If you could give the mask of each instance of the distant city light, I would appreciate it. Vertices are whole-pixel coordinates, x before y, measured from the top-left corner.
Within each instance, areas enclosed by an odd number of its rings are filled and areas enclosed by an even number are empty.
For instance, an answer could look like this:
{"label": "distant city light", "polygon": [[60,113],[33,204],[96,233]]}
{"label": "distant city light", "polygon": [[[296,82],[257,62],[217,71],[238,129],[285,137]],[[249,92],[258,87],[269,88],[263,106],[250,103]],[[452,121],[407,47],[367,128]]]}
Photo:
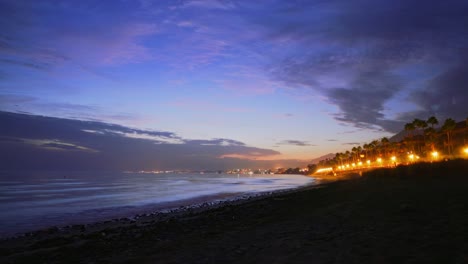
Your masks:
{"label": "distant city light", "polygon": [[382,159],[381,158],[377,158],[377,162],[382,163]]}
{"label": "distant city light", "polygon": [[410,160],[414,160],[415,156],[412,154],[410,154],[409,157]]}
{"label": "distant city light", "polygon": [[391,159],[392,161],[396,161],[396,157],[394,156],[392,156]]}
{"label": "distant city light", "polygon": [[465,147],[463,150],[464,154],[468,155],[468,147]]}
{"label": "distant city light", "polygon": [[436,151],[435,151],[431,153],[432,157],[436,159],[437,157],[438,159],[439,153]]}
{"label": "distant city light", "polygon": [[369,160],[367,160],[367,164],[370,165],[371,161]]}

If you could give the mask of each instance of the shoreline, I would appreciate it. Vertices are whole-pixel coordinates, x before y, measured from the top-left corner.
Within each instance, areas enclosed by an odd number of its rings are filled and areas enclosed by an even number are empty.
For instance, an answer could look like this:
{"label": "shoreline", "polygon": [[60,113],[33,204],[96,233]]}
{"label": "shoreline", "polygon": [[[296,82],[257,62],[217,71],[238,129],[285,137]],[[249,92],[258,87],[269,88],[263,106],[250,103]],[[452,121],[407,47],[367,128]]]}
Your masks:
{"label": "shoreline", "polygon": [[363,177],[356,177],[287,191],[236,203],[228,203],[176,215],[168,215],[163,219],[156,220],[146,216],[133,223],[108,223],[102,228],[87,232],[43,234],[39,236],[23,237],[0,241],[0,262],[5,263],[103,263],[273,263],[302,263],[306,262],[323,263],[463,263],[468,261],[468,211],[466,205],[468,201],[468,160],[428,164],[419,164],[388,169],[379,169],[363,173]]}
{"label": "shoreline", "polygon": [[[257,200],[309,189],[320,188],[320,186],[334,181],[342,180],[343,176],[326,179],[316,178],[316,182],[293,188],[259,192],[241,193],[221,193],[180,200],[141,206],[137,206],[106,208],[104,209],[111,211],[111,217],[105,217],[99,220],[95,221],[90,220],[60,225],[53,225],[28,231],[12,233],[0,236],[0,242],[28,237],[34,237],[40,239],[45,239],[51,237],[87,234],[110,228],[130,225],[135,224],[139,225],[146,222],[150,222],[154,223],[184,216],[188,214],[198,214],[210,210],[220,208],[226,206],[235,206]],[[116,213],[117,209],[127,211],[124,213]],[[312,176],[303,176],[307,178]]]}
{"label": "shoreline", "polygon": [[[91,227],[102,226],[103,223],[118,222],[126,223],[131,222],[138,218],[152,216],[164,216],[172,214],[180,214],[184,211],[199,211],[214,207],[224,203],[237,203],[241,200],[250,200],[258,196],[270,195],[275,192],[279,192],[290,189],[303,188],[301,186],[316,185],[316,182],[309,182],[305,184],[287,187],[281,186],[277,186],[277,189],[256,191],[252,190],[241,191],[235,190],[216,190],[211,192],[211,194],[202,194],[198,196],[187,195],[183,198],[178,200],[167,199],[162,201],[138,205],[118,205],[111,207],[106,207],[93,209],[83,210],[79,212],[64,213],[60,215],[43,215],[34,219],[30,217],[28,222],[21,222],[21,216],[17,216],[18,220],[11,218],[6,221],[4,226],[0,231],[0,241],[12,238],[26,236],[31,236],[37,233],[53,233],[78,229],[82,230]],[[303,175],[296,175],[297,177],[307,177]],[[19,220],[23,225],[15,223]]]}

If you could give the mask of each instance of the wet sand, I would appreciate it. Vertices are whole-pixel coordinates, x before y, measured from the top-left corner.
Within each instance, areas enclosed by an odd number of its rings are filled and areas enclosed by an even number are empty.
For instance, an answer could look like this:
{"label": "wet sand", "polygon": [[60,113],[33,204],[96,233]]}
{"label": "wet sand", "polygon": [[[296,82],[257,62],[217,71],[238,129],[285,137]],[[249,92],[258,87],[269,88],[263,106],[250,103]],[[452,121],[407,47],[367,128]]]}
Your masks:
{"label": "wet sand", "polygon": [[468,263],[468,161],[455,161],[399,167],[395,169],[381,169],[365,172],[362,176],[324,184],[318,187],[301,189],[237,202],[220,204],[214,208],[190,209],[172,214],[144,216],[134,220],[123,219],[94,226],[74,226],[67,230],[49,229],[27,236],[0,241],[0,263],[7,263]]}

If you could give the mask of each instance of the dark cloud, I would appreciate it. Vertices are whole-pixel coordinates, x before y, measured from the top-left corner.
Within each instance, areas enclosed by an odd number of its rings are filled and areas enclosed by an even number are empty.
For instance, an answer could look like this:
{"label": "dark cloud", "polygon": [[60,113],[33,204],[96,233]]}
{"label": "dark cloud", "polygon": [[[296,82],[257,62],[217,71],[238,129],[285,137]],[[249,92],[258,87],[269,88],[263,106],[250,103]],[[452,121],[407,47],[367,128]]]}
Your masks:
{"label": "dark cloud", "polygon": [[327,141],[332,142],[339,141],[336,139],[327,139]]}
{"label": "dark cloud", "polygon": [[38,70],[44,70],[48,68],[47,65],[35,63],[21,61],[8,59],[0,59],[0,64],[5,64],[16,65],[30,68]]}
{"label": "dark cloud", "polygon": [[436,115],[442,118],[454,118],[458,120],[468,118],[468,112],[467,108],[468,98],[468,67],[465,60],[461,64],[449,69],[430,80],[428,84],[424,89],[418,90],[412,93],[410,99],[424,110],[417,112],[418,116],[425,118],[434,115]]}
{"label": "dark cloud", "polygon": [[284,140],[280,142],[277,144],[282,145],[287,145],[304,146],[317,146],[306,141],[294,140]]}
{"label": "dark cloud", "polygon": [[383,103],[395,93],[398,91],[398,87],[401,87],[394,77],[383,72],[368,72],[366,73],[360,73],[357,79],[351,82],[350,88],[332,88],[327,91],[329,101],[339,106],[342,113],[335,117],[336,120],[348,123],[353,123],[356,127],[363,128],[374,129],[376,125],[392,132],[398,132],[401,128],[401,124],[387,121],[383,114]]}
{"label": "dark cloud", "polygon": [[[0,155],[0,169],[47,170],[110,170],[175,169],[228,169],[238,167],[254,167],[263,166],[268,168],[279,161],[255,161],[256,158],[281,154],[274,150],[257,148],[248,146],[241,142],[229,139],[195,140],[184,139],[171,132],[141,130],[102,122],[65,119],[5,112],[0,112],[0,146],[1,150]],[[299,161],[280,161],[288,165],[297,165]]]}
{"label": "dark cloud", "polygon": [[342,145],[360,145],[360,143],[356,142],[350,142],[346,143],[342,143]]}
{"label": "dark cloud", "polygon": [[[276,55],[269,69],[273,77],[291,87],[312,89],[326,95],[331,103],[339,107],[339,113],[333,116],[336,120],[362,128],[396,132],[402,129],[403,124],[416,114],[433,114],[463,118],[466,113],[461,102],[466,102],[466,94],[467,67],[465,54],[468,49],[468,2],[463,0],[437,1],[402,0],[391,1],[377,0],[360,0],[356,1],[334,0],[330,1],[299,1],[277,4],[276,9],[268,15],[257,17],[255,22],[265,27],[269,40],[286,42],[296,46],[295,51],[280,56]],[[412,91],[408,102],[413,102],[422,109],[418,112],[404,113],[400,109],[384,109],[385,104],[403,92]],[[396,113],[397,118],[385,116],[386,110]],[[418,69],[421,72],[408,75],[413,69]]]}

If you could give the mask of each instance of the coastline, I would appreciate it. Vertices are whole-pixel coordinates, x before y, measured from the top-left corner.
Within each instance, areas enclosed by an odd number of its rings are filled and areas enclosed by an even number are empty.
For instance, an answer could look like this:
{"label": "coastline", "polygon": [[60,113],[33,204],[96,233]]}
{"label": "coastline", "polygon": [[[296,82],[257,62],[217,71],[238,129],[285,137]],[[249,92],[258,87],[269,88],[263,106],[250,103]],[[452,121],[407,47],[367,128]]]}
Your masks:
{"label": "coastline", "polygon": [[142,263],[217,263],[221,262],[262,263],[280,262],[349,263],[375,262],[388,263],[400,262],[449,263],[462,263],[468,260],[468,230],[464,225],[468,221],[467,198],[468,184],[468,160],[425,164],[418,164],[390,169],[379,169],[363,173],[363,177],[357,177],[305,187],[255,198],[176,212],[165,215],[142,216],[133,221],[104,223],[99,228],[82,231],[79,227],[71,232],[51,230],[32,236],[19,237],[0,241],[1,263],[39,262],[60,263],[112,262],[125,263],[135,262]]}
{"label": "coastline", "polygon": [[[100,222],[131,220],[144,215],[166,214],[172,211],[182,211],[189,208],[193,210],[199,207],[205,208],[223,201],[242,200],[260,195],[267,195],[272,192],[314,184],[313,180],[303,175],[295,175],[283,177],[279,175],[265,179],[259,176],[237,178],[231,175],[201,177],[197,180],[196,175],[187,174],[180,177],[175,177],[174,183],[167,183],[173,176],[154,177],[150,175],[146,177],[138,177],[139,182],[132,184],[126,183],[127,175],[119,178],[117,173],[117,180],[107,186],[100,181],[92,181],[86,180],[87,174],[77,174],[62,187],[62,179],[46,175],[52,180],[44,180],[42,176],[39,181],[32,181],[25,187],[18,185],[19,193],[18,198],[14,193],[15,186],[6,185],[6,202],[1,204],[1,207],[6,213],[0,217],[1,226],[0,231],[0,239],[34,233],[48,229],[56,229],[60,230],[69,229],[73,226],[81,226],[86,228]],[[115,185],[124,186],[122,194],[113,190]],[[99,193],[89,193],[89,195],[81,195],[98,186]],[[45,213],[36,211],[35,205],[46,208]],[[44,190],[36,188],[42,181],[46,182]],[[64,201],[69,197],[76,201],[68,205]],[[46,193],[42,195],[36,200],[36,193]],[[113,200],[105,197],[115,196],[119,199]],[[47,199],[48,193],[54,194],[51,199]],[[59,204],[58,208],[48,205]],[[28,191],[35,195],[28,196]],[[20,203],[15,203],[17,198]],[[55,181],[61,182],[57,185]]]}
{"label": "coastline", "polygon": [[149,222],[153,223],[185,216],[187,214],[197,214],[208,210],[215,209],[225,206],[230,206],[239,205],[248,202],[307,189],[311,188],[315,188],[322,184],[341,179],[337,177],[336,179],[316,179],[317,183],[311,183],[293,188],[258,192],[240,193],[220,193],[173,201],[141,206],[132,206],[109,208],[105,209],[108,216],[96,221],[83,221],[60,225],[54,225],[42,228],[38,228],[22,232],[10,233],[4,232],[0,237],[0,242],[10,240],[19,239],[23,237],[34,237],[38,239],[48,239],[52,237],[63,236],[88,234],[102,230],[119,226],[138,225]]}

